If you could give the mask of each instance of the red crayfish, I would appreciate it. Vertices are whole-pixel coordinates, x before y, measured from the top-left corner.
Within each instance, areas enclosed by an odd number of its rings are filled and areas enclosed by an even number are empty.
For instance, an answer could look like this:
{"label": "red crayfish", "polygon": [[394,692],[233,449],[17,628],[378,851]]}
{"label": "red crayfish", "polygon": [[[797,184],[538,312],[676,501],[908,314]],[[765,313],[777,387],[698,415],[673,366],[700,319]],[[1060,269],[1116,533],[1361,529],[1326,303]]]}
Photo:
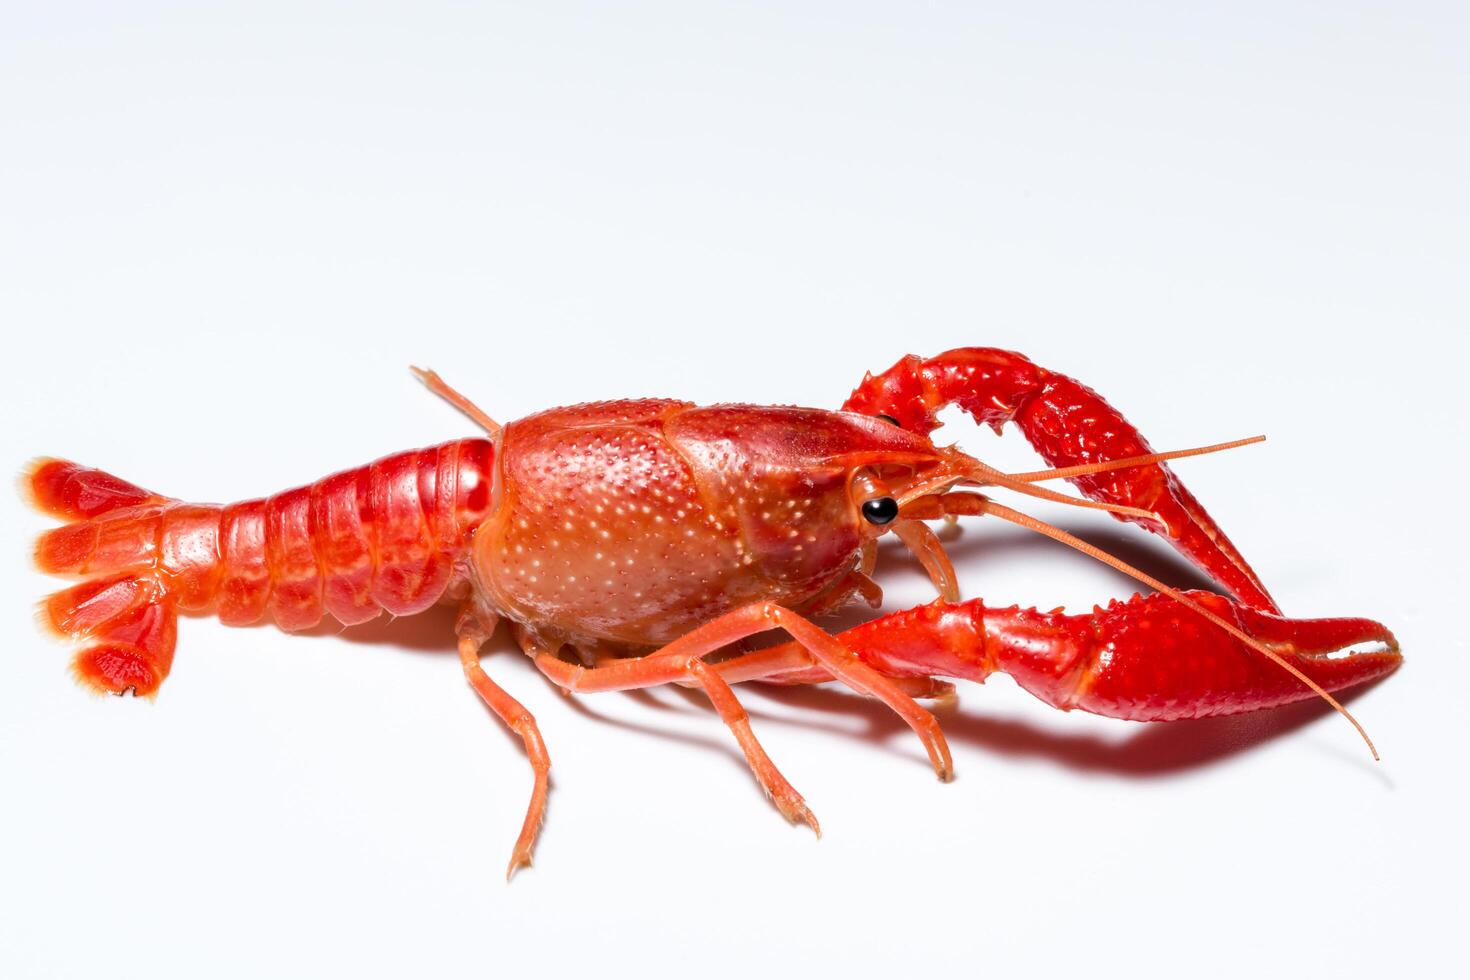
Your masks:
{"label": "red crayfish", "polygon": [[[1008,351],[965,347],[928,359],[910,356],[858,385],[840,411],[634,399],[557,408],[500,426],[429,371],[419,377],[486,429],[488,436],[398,454],[270,497],[224,505],[190,505],[67,461],[39,460],[24,481],[36,506],[70,523],[41,535],[34,554],[42,571],[81,579],[43,602],[43,620],[82,646],[72,662],[76,678],[95,691],[153,695],[170,671],[179,613],[212,613],[228,625],[252,624],[268,614],[286,631],[312,627],[328,614],[348,625],[454,600],[463,673],[488,706],[523,739],[534,773],[534,791],[507,873],[529,862],[546,801],[549,760],[534,718],[482,670],[478,651],[502,618],[541,672],[567,692],[623,690],[673,683],[701,688],[738,741],[756,778],[785,816],[817,827],[816,818],[757,741],[732,685],[750,680],[796,685],[834,680],[884,702],[914,728],[941,779],[951,775],[950,752],[936,718],[916,701],[952,692],[946,678],[977,680],[1002,670],[1046,703],[1125,719],[1166,720],[1257,710],[1319,695],[1347,716],[1329,692],[1384,676],[1401,662],[1392,633],[1370,619],[1285,619],[1258,576],[1164,461],[1231,445],[1161,454],[1092,389]],[[950,561],[926,520],[989,514],[1057,538],[1128,573],[1157,591],[1078,615],[960,601]],[[978,491],[989,486],[1099,508],[1161,535],[1231,595],[1176,591],[1055,527],[1026,516]],[[811,620],[858,599],[878,607],[882,594],[872,578],[877,539],[890,531],[912,550],[935,582],[941,599],[832,635]],[[929,438],[949,404],[996,428],[1013,421],[1053,469],[1007,474]],[[776,628],[795,642],[752,650],[741,641]],[[1088,499],[1074,499],[1036,485],[1054,477],[1070,480]]]}

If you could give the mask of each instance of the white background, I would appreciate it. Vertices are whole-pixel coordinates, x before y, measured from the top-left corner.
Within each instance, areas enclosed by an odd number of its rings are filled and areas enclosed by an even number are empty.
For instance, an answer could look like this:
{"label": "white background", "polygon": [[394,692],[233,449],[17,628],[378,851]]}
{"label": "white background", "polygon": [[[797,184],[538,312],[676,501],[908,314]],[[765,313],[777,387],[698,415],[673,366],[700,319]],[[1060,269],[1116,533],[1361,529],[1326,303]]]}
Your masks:
{"label": "white background", "polygon": [[[313,638],[186,620],[174,671],[155,703],[87,697],[66,676],[67,649],[31,629],[29,604],[54,586],[24,564],[31,537],[48,523],[8,498],[0,522],[5,706],[0,723],[0,975],[85,977],[686,975],[999,976],[1065,970],[1090,976],[1441,975],[1454,971],[1464,927],[1467,650],[1463,622],[1467,286],[1467,18],[1455,3],[1053,4],[171,4],[139,3],[5,3],[0,18],[0,301],[4,467],[41,453],[73,457],[182,498],[216,501],[268,493],[397,450],[472,433],[405,372],[409,362],[435,366],[502,420],[581,399],[642,395],[837,406],[866,370],[966,343],[1012,347],[1098,387],[1162,449],[1267,432],[1269,443],[1179,467],[1292,615],[1372,615],[1399,632],[1407,666],[1350,702],[1384,752],[1375,765],[1345,722],[1312,705],[1236,719],[1146,726],[1051,711],[1000,676],[944,714],[960,778],[938,784],[910,732],[883,711],[832,690],[793,695],[742,689],[759,736],[823,821],[824,839],[787,826],[756,790],[726,730],[701,700],[674,692],[562,699],[499,637],[488,669],[537,714],[553,757],[554,789],[536,866],[507,886],[501,876],[530,786],[525,757],[461,681],[447,612]],[[1075,554],[1002,525],[972,522],[954,547],[966,595],[1080,609],[1133,590],[1129,582]],[[1200,581],[1156,539],[1103,518],[1029,506],[1186,586]],[[955,422],[945,435],[1002,466],[1037,466],[1023,442]],[[910,559],[884,551],[889,609],[932,596]]]}

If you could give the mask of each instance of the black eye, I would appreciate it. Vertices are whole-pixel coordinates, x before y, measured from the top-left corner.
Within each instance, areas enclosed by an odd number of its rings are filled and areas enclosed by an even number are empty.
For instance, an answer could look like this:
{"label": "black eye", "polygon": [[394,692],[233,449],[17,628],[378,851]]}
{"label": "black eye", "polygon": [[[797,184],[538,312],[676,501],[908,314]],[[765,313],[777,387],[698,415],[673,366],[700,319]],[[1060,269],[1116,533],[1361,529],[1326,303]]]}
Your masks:
{"label": "black eye", "polygon": [[886,414],[880,414],[875,417],[896,427],[902,427],[898,420],[891,416]]}
{"label": "black eye", "polygon": [[863,516],[869,523],[876,525],[885,525],[891,522],[898,516],[899,507],[896,501],[890,497],[882,497],[868,500],[863,503],[861,508]]}

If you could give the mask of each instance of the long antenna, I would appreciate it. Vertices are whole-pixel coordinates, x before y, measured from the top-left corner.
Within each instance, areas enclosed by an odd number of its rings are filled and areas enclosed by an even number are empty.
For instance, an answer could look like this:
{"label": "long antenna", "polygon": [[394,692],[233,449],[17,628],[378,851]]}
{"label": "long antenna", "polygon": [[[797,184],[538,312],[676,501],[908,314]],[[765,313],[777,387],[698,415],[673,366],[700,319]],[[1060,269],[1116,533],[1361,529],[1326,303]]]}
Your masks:
{"label": "long antenna", "polygon": [[1068,505],[1155,520],[1159,520],[1158,515],[1150,511],[1126,505],[1078,498],[1017,480],[1011,476],[969,457],[964,457],[963,466],[942,469],[938,474],[905,487],[898,499],[901,506],[951,486],[959,485],[982,486],[1001,486],[1019,493]]}
{"label": "long antenna", "polygon": [[1243,439],[1200,447],[1160,453],[1155,453],[1073,466],[1019,473],[1005,474],[1009,480],[1024,483],[1060,478],[1069,478],[1118,469],[1147,465],[1170,460],[1209,454],[1259,443],[1266,441],[1264,434]]}
{"label": "long antenna", "polygon": [[1082,508],[1101,510],[1116,514],[1143,518],[1162,522],[1155,513],[1131,506],[1078,498],[1045,488],[1032,485],[1032,483],[994,469],[982,463],[979,471],[982,475],[978,481],[983,485],[999,486],[1025,495]]}

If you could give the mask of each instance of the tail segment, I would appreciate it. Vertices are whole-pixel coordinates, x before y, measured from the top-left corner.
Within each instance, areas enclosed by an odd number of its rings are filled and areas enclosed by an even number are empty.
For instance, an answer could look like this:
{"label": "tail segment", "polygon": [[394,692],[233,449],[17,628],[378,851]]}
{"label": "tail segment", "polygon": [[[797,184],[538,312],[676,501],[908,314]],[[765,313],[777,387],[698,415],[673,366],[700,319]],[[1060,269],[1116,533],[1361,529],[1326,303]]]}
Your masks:
{"label": "tail segment", "polygon": [[43,572],[80,577],[81,583],[52,595],[41,603],[40,620],[56,634],[87,645],[74,656],[73,672],[81,683],[98,692],[152,696],[169,672],[175,647],[178,612],[215,613],[228,625],[248,625],[270,612],[279,626],[290,631],[314,626],[328,612],[347,625],[367,621],[383,610],[399,616],[422,611],[441,598],[457,574],[465,543],[490,510],[493,446],[486,440],[464,440],[396,455],[270,497],[227,505],[193,505],[160,496],[105,473],[60,460],[38,460],[23,476],[23,490],[41,511],[74,522],[40,535],[34,561]]}

